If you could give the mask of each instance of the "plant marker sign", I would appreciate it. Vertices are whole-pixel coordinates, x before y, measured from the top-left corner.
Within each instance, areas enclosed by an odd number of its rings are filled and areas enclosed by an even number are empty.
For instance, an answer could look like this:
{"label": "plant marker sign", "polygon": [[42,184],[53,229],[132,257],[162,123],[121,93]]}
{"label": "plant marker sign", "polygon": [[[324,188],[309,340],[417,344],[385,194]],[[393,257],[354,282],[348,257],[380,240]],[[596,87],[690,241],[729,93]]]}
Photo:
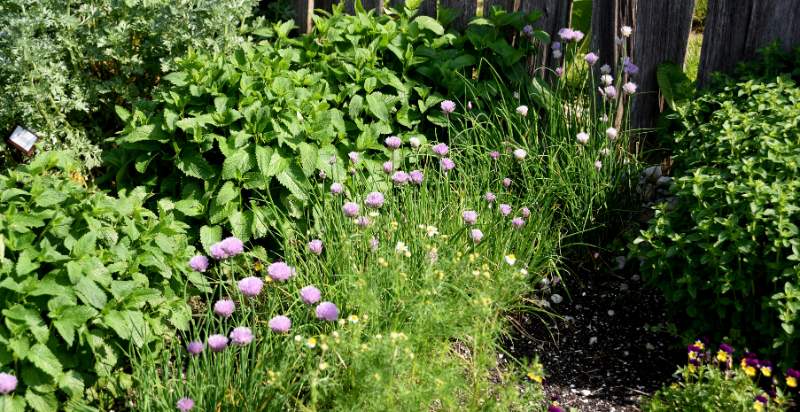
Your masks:
{"label": "plant marker sign", "polygon": [[36,135],[21,126],[17,126],[11,134],[8,140],[10,144],[27,155],[31,155],[33,151],[34,146],[38,139]]}

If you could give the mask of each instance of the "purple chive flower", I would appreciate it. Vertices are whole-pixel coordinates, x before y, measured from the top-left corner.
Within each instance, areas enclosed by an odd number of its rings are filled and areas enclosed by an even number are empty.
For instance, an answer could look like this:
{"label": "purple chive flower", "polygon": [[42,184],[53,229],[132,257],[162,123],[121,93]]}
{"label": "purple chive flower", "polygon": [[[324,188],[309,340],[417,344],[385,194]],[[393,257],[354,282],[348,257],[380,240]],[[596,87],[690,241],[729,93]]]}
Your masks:
{"label": "purple chive flower", "polygon": [[563,55],[561,50],[553,50],[552,53],[553,58],[557,60],[558,59],[560,59]]}
{"label": "purple chive flower", "polygon": [[323,250],[323,243],[321,240],[317,239],[313,239],[308,243],[308,247],[309,251],[317,255],[321,255],[321,254]]}
{"label": "purple chive flower", "polygon": [[525,220],[519,217],[514,217],[511,222],[514,227],[518,229],[523,227],[525,224]]}
{"label": "purple chive flower", "polygon": [[529,109],[526,105],[521,105],[516,108],[516,112],[522,116],[525,117],[527,116]]}
{"label": "purple chive flower", "polygon": [[203,343],[199,341],[191,341],[187,346],[187,350],[190,354],[194,355],[198,355],[203,351],[204,347]]}
{"label": "purple chive flower", "polygon": [[485,200],[489,203],[493,203],[496,199],[496,198],[495,194],[491,192],[487,192],[485,195]]}
{"label": "purple chive flower", "polygon": [[480,243],[483,237],[483,234],[481,230],[477,229],[472,229],[470,232],[470,236],[472,240],[475,244]]}
{"label": "purple chive flower", "polygon": [[204,272],[208,269],[209,261],[207,257],[202,255],[196,255],[190,259],[189,264],[190,268],[198,272]]}
{"label": "purple chive flower", "polygon": [[503,216],[507,216],[511,213],[512,209],[510,205],[506,204],[500,204],[499,207],[499,209],[501,213]]}
{"label": "purple chive flower", "polygon": [[451,114],[455,111],[456,105],[453,101],[449,100],[444,100],[441,104],[440,106],[442,111],[447,115]]}
{"label": "purple chive flower", "polygon": [[232,300],[224,299],[217,301],[214,305],[213,310],[216,315],[226,318],[230,317],[235,310],[235,304]]}
{"label": "purple chive flower", "polygon": [[357,152],[349,152],[348,155],[349,158],[353,164],[355,164],[359,163],[360,158],[360,154]]}
{"label": "purple chive flower", "polygon": [[278,261],[280,262],[275,262],[269,265],[267,271],[269,276],[272,280],[279,281],[286,281],[295,275],[295,269],[291,267],[284,262]]}
{"label": "purple chive flower", "polygon": [[370,219],[366,216],[360,216],[356,218],[356,223],[359,227],[363,228],[366,228],[370,223]]}
{"label": "purple chive flower", "polygon": [[524,207],[522,208],[521,209],[521,213],[523,217],[527,219],[530,215],[531,213],[529,208],[525,207]]}
{"label": "purple chive flower", "polygon": [[259,294],[263,287],[263,281],[257,277],[251,276],[242,279],[238,282],[238,286],[241,293],[246,296],[250,297],[254,297]]}
{"label": "purple chive flower", "polygon": [[468,101],[467,104],[467,106],[468,110],[472,110],[473,109],[473,105],[472,101]]}
{"label": "purple chive flower", "polygon": [[513,152],[514,157],[518,160],[523,160],[527,156],[527,152],[523,149],[519,148],[517,150],[516,148]]}
{"label": "purple chive flower", "polygon": [[195,403],[192,399],[187,397],[182,397],[184,398],[179,399],[176,404],[177,409],[182,412],[187,412],[193,409],[195,405]]}
{"label": "purple chive flower", "polygon": [[532,26],[533,25],[528,24],[523,27],[522,31],[525,35],[530,36],[532,35],[534,30]]}
{"label": "purple chive flower", "polygon": [[412,137],[410,138],[409,139],[409,145],[416,149],[420,147],[421,146],[421,142],[419,138],[417,137]]}
{"label": "purple chive flower", "polygon": [[557,77],[562,77],[564,72],[564,69],[562,67],[558,67],[555,69],[555,73]]}
{"label": "purple chive flower", "polygon": [[370,208],[377,209],[383,206],[385,200],[383,194],[379,192],[375,191],[368,194],[365,199],[365,205]]}
{"label": "purple chive flower", "polygon": [[600,93],[605,99],[609,100],[613,99],[617,97],[617,92],[616,88],[612,85],[611,85],[600,89]]}
{"label": "purple chive flower", "polygon": [[0,394],[5,395],[12,392],[17,389],[18,381],[15,376],[5,373],[0,373]]}
{"label": "purple chive flower", "polygon": [[574,36],[574,32],[572,29],[568,28],[561,28],[557,33],[561,40],[567,42],[573,40]]}
{"label": "purple chive flower", "polygon": [[447,172],[455,168],[455,163],[449,158],[442,158],[440,161],[440,165],[443,171]]}
{"label": "purple chive flower", "polygon": [[623,91],[627,94],[632,94],[636,93],[637,87],[636,83],[630,82],[626,82],[622,87]]}
{"label": "purple chive flower", "polygon": [[253,334],[250,328],[246,327],[236,327],[230,334],[230,336],[232,343],[241,346],[251,343],[254,338]]}
{"label": "purple chive flower", "polygon": [[478,214],[476,211],[471,210],[467,210],[462,212],[462,218],[466,224],[471,225],[475,224],[477,222]]}
{"label": "purple chive flower", "polygon": [[574,41],[578,42],[582,40],[583,39],[585,35],[582,31],[578,30],[573,31]]}
{"label": "purple chive flower", "polygon": [[603,74],[610,74],[611,72],[611,66],[607,64],[605,64],[600,67],[600,72]]}
{"label": "purple chive flower", "polygon": [[384,173],[389,174],[393,172],[394,168],[393,162],[391,161],[385,161],[382,166]]}
{"label": "purple chive flower", "polygon": [[316,315],[318,319],[323,320],[329,321],[333,321],[337,320],[339,313],[337,306],[331,302],[326,301],[319,304],[316,309]]}
{"label": "purple chive flower", "polygon": [[210,253],[211,255],[214,259],[219,260],[224,259],[228,257],[227,253],[222,247],[221,243],[218,242],[210,246]]}
{"label": "purple chive flower", "polygon": [[560,42],[556,41],[555,41],[551,43],[551,46],[550,46],[553,51],[557,50],[561,50],[562,46]]}
{"label": "purple chive flower", "polygon": [[490,156],[493,160],[497,160],[499,158],[500,154],[498,151],[492,151],[491,153],[490,151]]}
{"label": "purple chive flower", "polygon": [[424,175],[422,171],[418,170],[414,170],[409,173],[410,178],[413,183],[417,185],[421,185],[424,179]]}
{"label": "purple chive flower", "polygon": [[340,183],[336,182],[331,185],[330,190],[331,194],[336,195],[338,195],[342,193],[344,189],[343,185]]}
{"label": "purple chive flower", "polygon": [[220,242],[222,249],[227,253],[228,257],[236,256],[243,253],[244,247],[243,242],[239,239],[235,237],[228,237]]}
{"label": "purple chive flower", "polygon": [[400,186],[404,185],[409,182],[410,178],[410,177],[407,172],[402,171],[398,171],[393,174],[391,178],[394,184],[398,186]]}
{"label": "purple chive flower", "polygon": [[510,178],[504,178],[502,182],[503,186],[506,188],[510,187],[510,186],[512,182]]}
{"label": "purple chive flower", "polygon": [[223,350],[227,347],[229,339],[223,335],[215,334],[208,337],[207,340],[208,347],[214,352],[219,352]]}
{"label": "purple chive flower", "polygon": [[291,326],[291,321],[288,317],[281,315],[272,318],[268,323],[268,325],[273,332],[280,333],[286,333],[290,330]]}
{"label": "purple chive flower", "polygon": [[399,148],[402,144],[402,140],[397,136],[391,136],[387,138],[386,138],[384,142],[388,149],[395,150]]}
{"label": "purple chive flower", "polygon": [[370,240],[370,247],[372,251],[373,251],[377,250],[379,246],[379,242],[377,238],[373,237]]}
{"label": "purple chive flower", "polygon": [[358,204],[351,202],[347,202],[342,206],[342,210],[345,216],[351,218],[357,216],[359,213],[359,209],[360,209]]}
{"label": "purple chive flower", "polygon": [[598,159],[594,162],[594,166],[597,171],[599,171],[601,170],[603,165],[601,160]]}
{"label": "purple chive flower", "polygon": [[584,60],[591,66],[592,66],[599,60],[599,56],[596,54],[592,52],[585,54]]}
{"label": "purple chive flower", "polygon": [[439,143],[433,146],[432,145],[432,150],[436,155],[441,156],[446,156],[448,153],[449,149],[447,145],[443,143]]}
{"label": "purple chive flower", "polygon": [[319,289],[312,285],[310,285],[302,288],[299,293],[302,301],[306,304],[314,304],[321,299],[321,293]]}
{"label": "purple chive flower", "polygon": [[631,75],[636,74],[639,72],[639,68],[633,63],[629,57],[625,57],[625,58],[623,62],[623,71],[627,74]]}

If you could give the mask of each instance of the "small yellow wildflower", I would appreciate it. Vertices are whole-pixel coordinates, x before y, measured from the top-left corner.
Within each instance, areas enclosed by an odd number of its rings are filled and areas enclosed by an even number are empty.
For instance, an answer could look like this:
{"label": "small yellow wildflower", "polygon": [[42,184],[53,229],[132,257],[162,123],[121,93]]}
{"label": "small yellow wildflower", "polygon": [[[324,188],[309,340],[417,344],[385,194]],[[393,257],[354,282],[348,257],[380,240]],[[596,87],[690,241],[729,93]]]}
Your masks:
{"label": "small yellow wildflower", "polygon": [[306,346],[310,348],[315,348],[317,344],[317,340],[315,337],[311,337],[306,340]]}
{"label": "small yellow wildflower", "polygon": [[347,317],[349,322],[354,324],[359,322],[359,317],[356,315],[351,315]]}
{"label": "small yellow wildflower", "polygon": [[533,372],[528,372],[527,377],[531,380],[541,384],[543,380],[543,377]]}
{"label": "small yellow wildflower", "polygon": [[792,388],[796,388],[798,385],[798,381],[796,377],[791,376],[787,376],[785,380],[788,387]]}

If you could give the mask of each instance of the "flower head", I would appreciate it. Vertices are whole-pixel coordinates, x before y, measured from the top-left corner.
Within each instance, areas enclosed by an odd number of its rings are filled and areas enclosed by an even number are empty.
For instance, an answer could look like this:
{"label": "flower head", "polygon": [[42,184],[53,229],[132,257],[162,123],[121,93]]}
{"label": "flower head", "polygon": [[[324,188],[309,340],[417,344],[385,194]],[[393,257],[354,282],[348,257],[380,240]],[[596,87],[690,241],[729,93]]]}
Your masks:
{"label": "flower head", "polygon": [[488,203],[492,203],[496,200],[496,196],[495,194],[491,192],[487,192],[484,197],[485,197],[485,199]]}
{"label": "flower head", "polygon": [[336,195],[338,195],[342,193],[344,189],[343,185],[340,183],[336,182],[331,185],[330,190],[331,194]]}
{"label": "flower head", "polygon": [[295,269],[284,262],[280,261],[279,262],[275,262],[269,265],[267,269],[268,274],[271,279],[277,281],[286,281],[295,275]]}
{"label": "flower head", "polygon": [[616,129],[612,127],[608,127],[610,128],[606,129],[606,135],[608,139],[612,141],[616,140],[618,133],[617,129]]}
{"label": "flower head", "polygon": [[478,229],[471,229],[470,232],[470,237],[475,244],[479,244],[483,237],[484,236],[482,231]]}
{"label": "flower head", "polygon": [[354,152],[349,152],[348,155],[349,158],[352,163],[355,164],[359,163],[360,159],[360,155],[358,152],[352,151]]}
{"label": "flower head", "polygon": [[359,209],[360,209],[358,204],[351,202],[346,202],[342,207],[343,214],[347,217],[354,217],[358,215],[359,213]]}
{"label": "flower head", "polygon": [[176,404],[177,409],[181,412],[187,412],[193,409],[195,405],[195,403],[191,398],[187,397],[182,397],[184,398],[179,399]]}
{"label": "flower head", "polygon": [[332,321],[336,321],[338,317],[339,313],[337,306],[333,302],[326,301],[319,304],[316,309],[316,314],[317,318],[321,320]]}
{"label": "flower head", "polygon": [[399,148],[402,144],[402,140],[397,136],[391,136],[387,138],[386,138],[384,142],[388,149],[395,150]]}
{"label": "flower head", "polygon": [[600,80],[603,85],[607,86],[613,84],[613,77],[609,74],[605,74],[601,76]]}
{"label": "flower head", "polygon": [[250,328],[246,327],[236,327],[230,334],[230,336],[232,343],[241,346],[251,343],[254,338],[253,334]]}
{"label": "flower head", "polygon": [[370,240],[370,247],[372,251],[373,251],[377,250],[379,246],[379,242],[377,238],[373,237]]}
{"label": "flower head", "polygon": [[525,224],[525,220],[519,217],[516,217],[512,219],[511,224],[512,222],[513,227],[518,229],[523,227]]}
{"label": "flower head", "polygon": [[210,349],[214,352],[219,352],[223,350],[227,347],[229,339],[223,335],[215,334],[208,337],[207,342]]}
{"label": "flower head", "polygon": [[442,158],[440,161],[440,165],[443,171],[447,172],[455,168],[455,163],[449,158]]}
{"label": "flower head", "polygon": [[223,239],[220,243],[220,245],[227,255],[229,257],[235,256],[239,254],[243,253],[244,247],[243,242],[239,239],[235,237],[230,237]]}
{"label": "flower head", "polygon": [[262,289],[263,285],[263,281],[257,277],[251,276],[240,280],[238,283],[238,287],[242,294],[249,297],[253,297],[258,295]]}
{"label": "flower head", "polygon": [[500,153],[497,151],[491,151],[490,153],[490,157],[494,160],[496,160],[500,157]]}
{"label": "flower head", "polygon": [[209,265],[209,261],[207,257],[202,255],[196,255],[190,259],[189,264],[191,269],[201,273],[207,270]]}
{"label": "flower head", "polygon": [[424,179],[424,175],[422,171],[418,170],[414,170],[409,173],[410,181],[416,185],[421,185]]}
{"label": "flower head", "polygon": [[385,161],[382,166],[384,173],[389,174],[393,172],[394,168],[393,162],[391,161]]}
{"label": "flower head", "polygon": [[456,105],[453,101],[449,100],[444,100],[441,104],[440,106],[442,111],[447,115],[451,114],[455,111]]}
{"label": "flower head", "polygon": [[413,148],[417,148],[421,146],[421,142],[419,138],[415,137],[411,137],[410,139],[409,137],[409,143]]}
{"label": "flower head", "polygon": [[639,69],[631,60],[629,57],[625,57],[624,61],[623,62],[623,71],[628,74],[632,75],[638,73]]}
{"label": "flower head", "polygon": [[620,30],[621,33],[623,37],[628,37],[631,35],[633,30],[632,27],[628,26],[622,26]]}
{"label": "flower head", "polygon": [[600,89],[600,94],[605,98],[608,100],[611,100],[617,97],[617,92],[616,88],[612,85],[610,85]]}
{"label": "flower head", "polygon": [[504,255],[504,260],[508,265],[513,266],[516,262],[517,259],[516,258],[514,254],[510,254],[505,256]]}
{"label": "flower head", "polygon": [[589,142],[589,137],[588,133],[585,132],[581,132],[577,134],[576,139],[581,145],[585,145]]}
{"label": "flower head", "polygon": [[793,388],[797,388],[800,381],[800,371],[790,368],[788,368],[786,372],[785,382],[788,387]]}
{"label": "flower head", "polygon": [[323,242],[319,239],[312,239],[308,244],[308,250],[313,253],[320,256],[323,250]]}
{"label": "flower head", "polygon": [[575,33],[571,28],[561,28],[557,33],[561,40],[567,42],[568,42],[574,39]]}
{"label": "flower head", "polygon": [[529,109],[526,105],[521,105],[516,108],[516,112],[522,116],[524,117],[527,116]]}
{"label": "flower head", "polygon": [[217,242],[219,243],[212,244],[209,249],[211,255],[214,259],[219,260],[224,259],[228,257],[227,253],[222,247],[221,242]]}
{"label": "flower head", "polygon": [[552,42],[550,47],[551,47],[552,50],[561,50],[562,46],[560,42],[556,41],[555,41],[553,42]]}
{"label": "flower head", "polygon": [[232,300],[226,299],[217,301],[214,305],[213,310],[216,315],[226,318],[230,317],[235,310],[235,304]]}
{"label": "flower head", "polygon": [[447,145],[443,143],[439,143],[433,146],[432,145],[432,150],[436,155],[441,156],[446,156],[448,153],[449,149]]}
{"label": "flower head", "polygon": [[626,82],[622,87],[623,91],[627,94],[632,94],[636,93],[637,87],[636,83],[630,82]]}
{"label": "flower head", "polygon": [[365,205],[370,208],[377,209],[383,206],[384,202],[384,197],[382,193],[375,191],[368,194],[365,199]]}
{"label": "flower head", "polygon": [[[561,50],[553,50],[552,53],[554,59],[560,59],[563,55]],[[560,67],[559,68],[560,70]]]}
{"label": "flower head", "polygon": [[288,317],[281,315],[272,318],[268,323],[269,328],[274,332],[281,333],[286,333],[290,330],[291,326],[291,321]]}
{"label": "flower head", "polygon": [[517,150],[516,148],[513,152],[514,157],[518,160],[523,160],[527,156],[527,152],[523,149],[519,148]]}
{"label": "flower head", "polygon": [[503,216],[507,216],[511,213],[512,209],[512,208],[510,205],[506,204],[500,204],[499,207],[499,209],[501,213]]}
{"label": "flower head", "polygon": [[607,64],[605,64],[600,67],[600,72],[603,74],[607,74],[611,73],[611,66]]}
{"label": "flower head", "polygon": [[475,224],[477,222],[478,214],[476,211],[471,210],[467,210],[462,212],[462,218],[466,224],[471,225]]}
{"label": "flower head", "polygon": [[302,288],[299,293],[302,301],[306,304],[314,304],[318,302],[321,298],[321,291],[313,285],[309,285]]}
{"label": "flower head", "polygon": [[192,341],[188,343],[187,347],[187,351],[192,355],[198,355],[203,351],[204,347],[203,343],[199,341]]}
{"label": "flower head", "polygon": [[594,166],[597,171],[599,171],[601,170],[603,165],[601,160],[598,159],[594,162]]}
{"label": "flower head", "polygon": [[562,77],[564,72],[564,69],[562,67],[558,67],[555,69],[555,73],[557,77]]}
{"label": "flower head", "polygon": [[592,52],[585,54],[584,60],[588,63],[588,64],[592,66],[599,60],[599,56],[596,54]]}
{"label": "flower head", "polygon": [[555,402],[548,406],[548,408],[547,412],[565,412],[565,410],[561,407],[558,405],[559,404]]}
{"label": "flower head", "polygon": [[12,392],[17,389],[18,382],[17,378],[13,375],[5,373],[0,373],[0,394],[5,395]]}
{"label": "flower head", "polygon": [[503,186],[506,188],[510,187],[511,183],[512,183],[511,179],[506,177],[502,181]]}
{"label": "flower head", "polygon": [[359,227],[364,228],[365,228],[370,225],[370,221],[369,217],[365,216],[360,216],[356,218],[356,223]]}
{"label": "flower head", "polygon": [[534,30],[532,26],[533,25],[528,24],[523,27],[522,31],[525,35],[530,36],[532,35]]}
{"label": "flower head", "polygon": [[400,186],[404,185],[410,181],[410,177],[409,174],[403,171],[398,171],[393,174],[391,178],[394,184],[398,186]]}
{"label": "flower head", "polygon": [[526,207],[522,207],[521,210],[522,217],[527,219],[530,215],[531,214],[530,209]]}

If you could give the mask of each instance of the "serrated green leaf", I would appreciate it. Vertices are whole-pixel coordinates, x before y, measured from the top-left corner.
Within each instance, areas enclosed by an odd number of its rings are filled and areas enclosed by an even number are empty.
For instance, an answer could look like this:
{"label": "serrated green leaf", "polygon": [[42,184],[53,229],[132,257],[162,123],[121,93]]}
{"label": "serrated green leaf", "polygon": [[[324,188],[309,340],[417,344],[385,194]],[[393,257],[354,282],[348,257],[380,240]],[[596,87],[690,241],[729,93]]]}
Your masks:
{"label": "serrated green leaf", "polygon": [[429,30],[438,35],[444,35],[444,28],[437,20],[433,18],[428,16],[421,15],[417,17],[412,21],[422,28]]}
{"label": "serrated green leaf", "polygon": [[60,203],[67,199],[67,195],[65,193],[51,189],[48,189],[35,197],[35,204],[39,206],[44,208],[48,208]]}
{"label": "serrated green leaf", "polygon": [[382,121],[387,122],[389,121],[389,108],[386,101],[385,97],[381,92],[376,92],[368,95],[366,100],[370,111],[374,116]]}
{"label": "serrated green leaf", "polygon": [[258,166],[259,171],[264,175],[269,176],[268,172],[270,168],[270,164],[273,153],[273,149],[267,146],[257,145],[255,148],[256,162]]}
{"label": "serrated green leaf", "polygon": [[26,358],[35,366],[44,372],[56,379],[59,377],[62,372],[63,368],[61,363],[48,347],[40,343],[38,343],[30,348]]}
{"label": "serrated green leaf", "polygon": [[206,251],[210,250],[211,245],[220,241],[222,237],[222,231],[221,227],[217,226],[205,226],[205,225],[200,228],[200,237],[201,243],[203,247]]}
{"label": "serrated green leaf", "polygon": [[295,196],[299,199],[303,201],[308,199],[306,192],[308,188],[308,183],[305,176],[300,168],[295,165],[292,165],[283,172],[277,175],[277,180]]}
{"label": "serrated green leaf", "polygon": [[98,311],[88,306],[80,305],[67,308],[52,322],[56,329],[62,337],[67,342],[68,346],[72,346],[74,339],[74,331],[83,325],[96,315]]}
{"label": "serrated green leaf", "polygon": [[299,145],[300,159],[303,172],[308,177],[312,176],[316,169],[316,165],[318,157],[318,150],[317,146],[313,145],[304,142]]}
{"label": "serrated green leaf", "polygon": [[103,309],[107,302],[107,298],[105,293],[94,281],[87,277],[85,277],[80,279],[78,283],[75,286],[76,293],[81,301],[94,307],[101,310]]}

